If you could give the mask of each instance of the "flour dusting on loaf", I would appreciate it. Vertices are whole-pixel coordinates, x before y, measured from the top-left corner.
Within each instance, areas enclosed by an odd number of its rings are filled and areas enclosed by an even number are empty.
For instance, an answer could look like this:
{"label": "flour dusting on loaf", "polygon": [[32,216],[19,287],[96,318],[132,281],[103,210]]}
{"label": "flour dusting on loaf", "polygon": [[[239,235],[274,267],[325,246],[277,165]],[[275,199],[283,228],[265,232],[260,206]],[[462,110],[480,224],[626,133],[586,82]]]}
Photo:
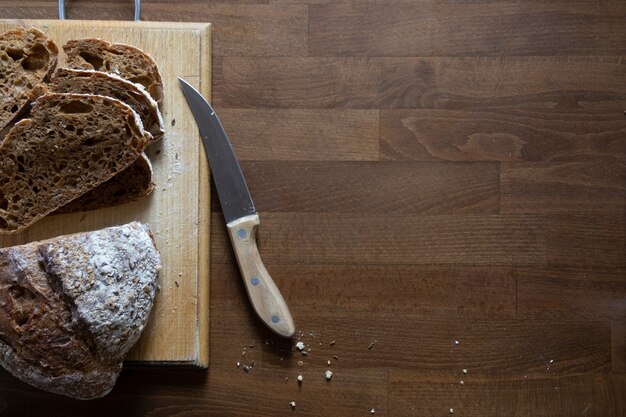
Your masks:
{"label": "flour dusting on loaf", "polygon": [[65,236],[20,246],[0,249],[0,364],[18,378],[38,388],[81,399],[97,398],[107,394],[113,387],[121,369],[124,357],[139,337],[148,319],[156,291],[160,259],[148,226],[134,222],[129,224],[96,231]]}
{"label": "flour dusting on loaf", "polygon": [[103,361],[117,360],[120,354],[127,352],[137,340],[151,309],[156,289],[156,277],[159,267],[159,257],[150,236],[140,223],[136,222],[108,230],[78,235],[70,241],[59,244],[55,241],[40,245],[40,250],[46,271],[60,283],[62,296],[73,301],[78,319],[86,324],[87,328],[94,338],[98,352]]}

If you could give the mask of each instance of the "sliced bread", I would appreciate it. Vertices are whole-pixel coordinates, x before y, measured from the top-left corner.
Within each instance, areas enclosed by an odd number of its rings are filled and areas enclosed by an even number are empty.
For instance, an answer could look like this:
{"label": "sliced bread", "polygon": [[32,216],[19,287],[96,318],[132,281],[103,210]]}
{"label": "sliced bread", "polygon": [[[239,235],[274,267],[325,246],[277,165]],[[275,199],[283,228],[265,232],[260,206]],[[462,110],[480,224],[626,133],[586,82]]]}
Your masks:
{"label": "sliced bread", "polygon": [[115,98],[129,105],[141,118],[145,131],[151,134],[154,142],[164,135],[163,121],[157,104],[154,100],[145,90],[141,84],[134,84],[114,74],[110,74],[100,71],[59,68],[53,75],[48,87],[50,92],[65,93],[73,93],[101,95]]}
{"label": "sliced bread", "polygon": [[122,44],[112,44],[101,39],[89,38],[69,41],[62,47],[67,57],[66,63],[68,67],[80,69],[90,69],[115,74],[132,82],[143,85],[158,104],[162,104],[163,94],[163,83],[155,61],[148,55],[137,48]]}
{"label": "sliced bread", "polygon": [[39,30],[33,28],[27,29],[19,27],[11,30],[0,35],[0,132],[22,114],[30,102],[45,92],[44,83],[56,67],[58,51],[56,44]]}
{"label": "sliced bread", "polygon": [[160,265],[159,255],[147,226],[134,222],[126,225],[61,237],[14,247],[0,249],[0,364],[19,379],[41,389],[81,399],[90,399],[104,396],[112,389],[121,370],[123,358],[140,336],[152,308]]}
{"label": "sliced bread", "polygon": [[147,156],[144,153],[128,168],[113,177],[96,188],[56,210],[53,214],[63,214],[94,210],[106,207],[110,207],[128,203],[138,200],[150,194],[154,189],[155,185],[152,181],[152,166]]}
{"label": "sliced bread", "polygon": [[148,140],[138,116],[129,106],[116,99],[102,96],[54,93],[44,95],[35,102],[31,112],[31,118],[18,122],[0,145],[0,232],[7,233],[21,231],[46,215],[65,205],[108,180],[131,165],[141,154]]}

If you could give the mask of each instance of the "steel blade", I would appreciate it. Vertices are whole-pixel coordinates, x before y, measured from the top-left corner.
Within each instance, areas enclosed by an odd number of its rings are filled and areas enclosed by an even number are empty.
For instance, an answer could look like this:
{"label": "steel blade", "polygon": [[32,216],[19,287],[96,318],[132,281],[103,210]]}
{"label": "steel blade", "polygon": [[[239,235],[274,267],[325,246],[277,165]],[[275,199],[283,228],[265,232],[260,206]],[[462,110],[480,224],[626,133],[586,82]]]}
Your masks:
{"label": "steel blade", "polygon": [[182,89],[199,129],[219,197],[226,223],[248,215],[257,214],[244,177],[231,145],[230,141],[216,113],[203,96],[194,88],[182,79],[178,78]]}

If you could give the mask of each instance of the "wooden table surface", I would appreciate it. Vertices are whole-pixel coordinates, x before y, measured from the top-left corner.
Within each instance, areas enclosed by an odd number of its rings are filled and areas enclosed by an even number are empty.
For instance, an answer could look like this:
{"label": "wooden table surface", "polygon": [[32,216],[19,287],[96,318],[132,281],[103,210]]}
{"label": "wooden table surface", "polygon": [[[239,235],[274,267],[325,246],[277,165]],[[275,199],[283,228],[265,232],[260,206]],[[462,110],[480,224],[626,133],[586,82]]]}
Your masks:
{"label": "wooden table surface", "polygon": [[[105,416],[369,416],[447,416],[453,411],[455,416],[626,416],[626,2],[619,0],[485,0],[477,1],[239,0],[144,0],[143,20],[212,22],[213,26],[213,101],[233,141],[261,217],[260,248],[268,268],[290,304],[307,356],[265,331],[248,304],[215,197],[211,242],[210,368],[205,370],[143,368],[124,370],[112,394],[86,403],[40,392],[0,372],[0,414],[10,416],[24,415]],[[128,20],[134,14],[131,0],[81,1],[67,1],[67,18]],[[0,18],[55,18],[58,4],[51,1],[0,1]],[[334,371],[331,382],[324,379],[326,369]]]}

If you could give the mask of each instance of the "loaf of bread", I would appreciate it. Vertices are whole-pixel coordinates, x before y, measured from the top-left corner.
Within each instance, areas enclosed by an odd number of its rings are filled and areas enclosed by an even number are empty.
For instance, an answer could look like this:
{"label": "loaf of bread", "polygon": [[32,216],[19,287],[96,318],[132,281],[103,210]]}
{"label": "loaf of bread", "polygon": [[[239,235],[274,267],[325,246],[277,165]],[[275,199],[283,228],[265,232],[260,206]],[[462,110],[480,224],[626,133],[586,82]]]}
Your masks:
{"label": "loaf of bread", "polygon": [[100,39],[89,38],[85,39],[70,40],[62,47],[67,57],[67,67],[82,69],[90,69],[115,74],[134,83],[142,84],[160,106],[163,98],[163,83],[156,64],[150,56],[137,48],[121,44],[112,44]]}
{"label": "loaf of bread", "polygon": [[151,134],[153,141],[159,140],[164,134],[163,121],[157,104],[141,85],[132,83],[114,74],[108,74],[100,71],[59,68],[52,76],[49,86],[49,91],[59,93],[93,94],[111,97],[119,100],[130,106],[140,116],[145,131]]}
{"label": "loaf of bread", "polygon": [[21,115],[30,102],[45,92],[44,83],[56,67],[57,61],[58,49],[55,43],[40,31],[34,28],[26,29],[20,27],[11,30],[0,35],[0,132]]}
{"label": "loaf of bread", "polygon": [[106,207],[111,207],[136,201],[148,195],[153,191],[155,186],[152,180],[152,166],[147,156],[143,153],[131,166],[97,187],[58,209],[53,214],[63,214],[94,210]]}
{"label": "loaf of bread", "polygon": [[128,167],[139,158],[149,138],[144,132],[141,121],[135,112],[127,105],[116,99],[102,96],[54,93],[44,95],[35,102],[31,112],[31,118],[18,122],[0,145],[0,232],[7,233],[23,230],[38,220],[100,185]]}
{"label": "loaf of bread", "polygon": [[138,339],[147,321],[155,296],[160,259],[148,226],[134,222],[124,225],[90,232],[64,236],[40,242],[0,249],[0,364],[19,379],[41,389],[81,399],[91,399],[106,395],[113,387],[122,367],[123,358]]}

